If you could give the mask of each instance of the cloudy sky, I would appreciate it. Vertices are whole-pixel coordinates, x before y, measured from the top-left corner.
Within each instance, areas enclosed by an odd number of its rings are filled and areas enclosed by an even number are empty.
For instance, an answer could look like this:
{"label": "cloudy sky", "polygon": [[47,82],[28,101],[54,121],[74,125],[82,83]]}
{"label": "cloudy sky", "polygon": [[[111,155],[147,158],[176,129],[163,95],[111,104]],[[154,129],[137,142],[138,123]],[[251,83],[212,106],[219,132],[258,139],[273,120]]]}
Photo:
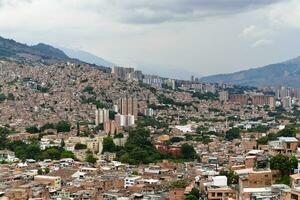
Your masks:
{"label": "cloudy sky", "polygon": [[246,69],[289,59],[300,55],[300,0],[295,0],[0,0],[0,36],[11,38],[24,43],[31,44],[42,42],[61,47],[84,50],[123,66],[131,66],[164,75],[182,77],[192,73],[196,75],[205,75],[232,72],[239,70]]}

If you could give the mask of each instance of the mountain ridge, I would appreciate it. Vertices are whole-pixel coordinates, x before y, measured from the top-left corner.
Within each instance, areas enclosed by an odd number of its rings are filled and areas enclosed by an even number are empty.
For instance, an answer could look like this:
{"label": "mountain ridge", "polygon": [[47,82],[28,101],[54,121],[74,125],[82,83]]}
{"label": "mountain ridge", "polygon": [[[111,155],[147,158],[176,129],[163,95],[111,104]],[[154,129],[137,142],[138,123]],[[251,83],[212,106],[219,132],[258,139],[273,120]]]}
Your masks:
{"label": "mountain ridge", "polygon": [[277,63],[264,66],[263,67],[253,68],[232,73],[224,74],[220,74],[203,77],[200,80],[204,82],[216,83],[219,82],[238,85],[243,85],[259,87],[270,86],[283,86],[296,87],[300,87],[300,56],[292,59]]}
{"label": "mountain ridge", "polygon": [[87,62],[93,64],[99,65],[101,66],[110,67],[114,65],[115,64],[102,58],[98,56],[86,51],[73,49],[65,48],[61,47],[63,48],[60,48],[68,57],[81,60],[85,62]]}
{"label": "mountain ridge", "polygon": [[110,72],[111,69],[105,66],[96,65],[92,63],[92,64],[79,60],[80,59],[71,58],[68,56],[60,49],[47,44],[41,43],[34,45],[30,46],[26,44],[20,43],[12,39],[7,39],[0,36],[0,59],[16,61],[22,63],[36,63],[49,64],[60,63],[71,62],[77,64],[89,64],[93,67],[106,72]]}

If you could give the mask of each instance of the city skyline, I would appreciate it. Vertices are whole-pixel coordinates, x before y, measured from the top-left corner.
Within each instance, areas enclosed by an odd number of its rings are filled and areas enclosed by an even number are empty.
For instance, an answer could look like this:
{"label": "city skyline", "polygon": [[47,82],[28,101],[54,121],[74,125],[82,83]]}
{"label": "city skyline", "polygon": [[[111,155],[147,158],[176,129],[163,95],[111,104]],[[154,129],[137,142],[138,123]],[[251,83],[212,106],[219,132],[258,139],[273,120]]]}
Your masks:
{"label": "city skyline", "polygon": [[298,21],[300,4],[297,0],[279,1],[245,1],[233,0],[224,2],[219,0],[207,1],[180,0],[172,1],[152,1],[152,3],[128,0],[124,1],[65,1],[31,0],[11,1],[1,0],[0,5],[0,30],[2,36],[33,45],[39,42],[49,43],[54,46],[85,50],[121,66],[137,68],[149,73],[160,71],[161,75],[167,74],[171,69],[173,77],[180,78],[190,75],[202,76],[212,74],[233,72],[250,68],[257,67],[286,60],[300,55],[298,51],[299,38],[297,37],[300,31]]}

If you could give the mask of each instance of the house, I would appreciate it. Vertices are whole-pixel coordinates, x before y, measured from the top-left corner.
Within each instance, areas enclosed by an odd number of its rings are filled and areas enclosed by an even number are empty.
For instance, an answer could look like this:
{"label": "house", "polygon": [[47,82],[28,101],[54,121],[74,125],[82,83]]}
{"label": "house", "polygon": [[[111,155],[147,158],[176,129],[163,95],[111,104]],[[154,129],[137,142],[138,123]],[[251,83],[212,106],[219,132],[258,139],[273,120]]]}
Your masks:
{"label": "house", "polygon": [[17,161],[19,159],[15,157],[15,153],[11,151],[7,150],[0,150],[0,161],[13,162]]}
{"label": "house", "polygon": [[137,184],[138,180],[141,179],[141,176],[133,176],[131,177],[127,177],[125,178],[125,182],[124,187],[127,188],[136,184]]}

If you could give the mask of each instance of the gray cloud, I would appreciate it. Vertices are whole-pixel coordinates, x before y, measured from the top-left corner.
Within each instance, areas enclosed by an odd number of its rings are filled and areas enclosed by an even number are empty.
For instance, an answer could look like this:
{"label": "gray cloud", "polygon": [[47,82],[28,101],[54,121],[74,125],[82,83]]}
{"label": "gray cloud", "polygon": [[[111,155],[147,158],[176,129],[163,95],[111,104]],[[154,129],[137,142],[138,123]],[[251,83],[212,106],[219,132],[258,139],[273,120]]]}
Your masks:
{"label": "gray cloud", "polygon": [[166,22],[175,21],[197,20],[206,17],[220,16],[234,14],[262,7],[268,5],[276,3],[283,0],[162,0],[154,0],[150,1],[146,0],[107,0],[107,6],[111,9],[115,9],[116,14],[114,16],[119,20],[126,23],[139,24],[154,24]]}
{"label": "gray cloud", "polygon": [[31,0],[0,0],[0,7],[2,7],[6,5],[12,5],[18,2],[24,2],[29,3],[33,1]]}

